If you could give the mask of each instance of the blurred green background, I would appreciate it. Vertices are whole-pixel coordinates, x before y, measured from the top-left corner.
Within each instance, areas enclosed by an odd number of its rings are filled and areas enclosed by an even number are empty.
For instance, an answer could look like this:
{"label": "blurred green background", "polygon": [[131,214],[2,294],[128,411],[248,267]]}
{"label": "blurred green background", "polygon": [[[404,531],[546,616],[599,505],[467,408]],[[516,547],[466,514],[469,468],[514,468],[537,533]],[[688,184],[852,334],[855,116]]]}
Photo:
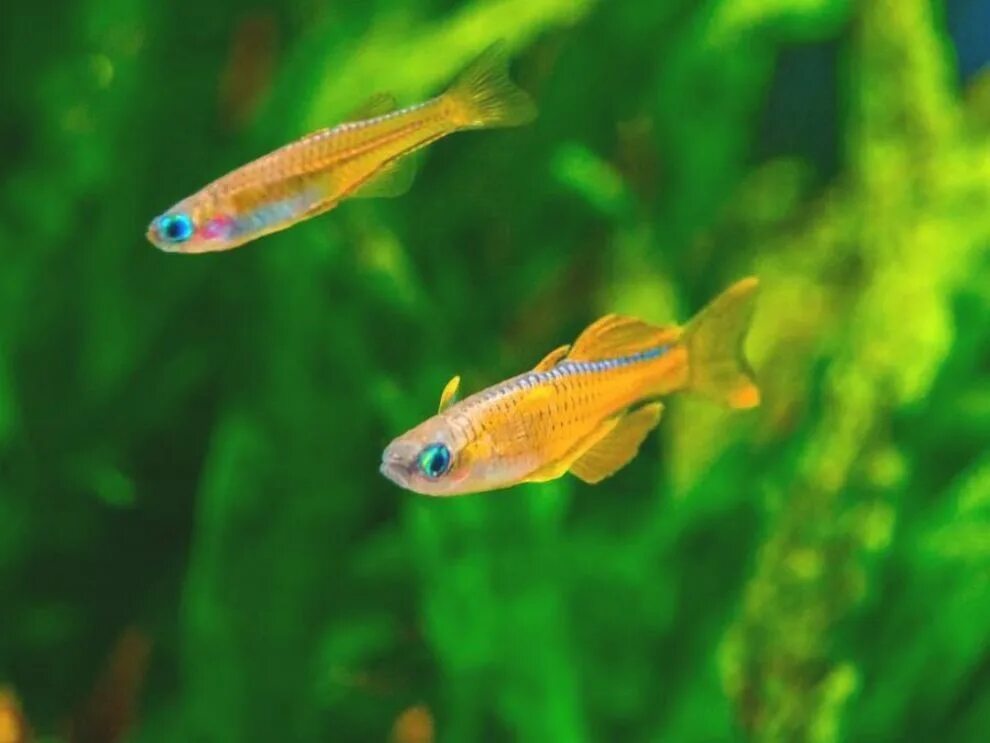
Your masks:
{"label": "blurred green background", "polygon": [[[988,0],[363,0],[210,0],[17,0],[4,6],[0,31],[0,680],[1,743],[23,740],[21,714],[38,740],[80,743],[203,741],[986,741],[990,724],[990,259],[990,11]],[[660,429],[630,466],[596,488],[571,479],[479,496],[432,500],[399,490],[377,474],[383,445],[433,412],[445,381],[458,372],[470,392],[525,369],[606,311],[630,312],[656,322],[685,319],[732,281],[755,272],[764,286],[749,348],[766,400],[758,410],[735,414],[685,396],[672,398]],[[499,37],[510,43],[514,77],[537,99],[541,117],[528,128],[460,134],[429,147],[412,190],[398,199],[347,202],[328,215],[229,253],[184,257],[157,252],[142,237],[148,221],[172,203],[241,163],[341,117],[380,90],[411,104],[439,90],[478,51]]]}

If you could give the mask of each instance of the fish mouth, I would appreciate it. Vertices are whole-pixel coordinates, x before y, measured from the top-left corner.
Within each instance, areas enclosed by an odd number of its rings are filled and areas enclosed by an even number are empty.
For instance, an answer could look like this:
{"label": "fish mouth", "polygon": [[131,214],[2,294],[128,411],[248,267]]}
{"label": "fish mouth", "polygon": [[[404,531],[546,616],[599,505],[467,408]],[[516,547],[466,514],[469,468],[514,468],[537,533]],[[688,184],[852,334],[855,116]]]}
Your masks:
{"label": "fish mouth", "polygon": [[408,471],[406,467],[396,462],[383,461],[380,466],[379,470],[382,475],[397,485],[405,489],[409,489],[409,478]]}
{"label": "fish mouth", "polygon": [[152,223],[148,228],[146,232],[146,238],[156,248],[165,252],[177,252],[174,247],[162,239],[154,223]]}
{"label": "fish mouth", "polygon": [[403,441],[394,441],[383,451],[380,471],[382,475],[404,489],[411,489],[411,467],[410,463],[415,461],[416,446]]}
{"label": "fish mouth", "polygon": [[411,491],[412,471],[419,447],[415,444],[399,439],[386,446],[382,454],[382,464],[377,470],[401,488]]}

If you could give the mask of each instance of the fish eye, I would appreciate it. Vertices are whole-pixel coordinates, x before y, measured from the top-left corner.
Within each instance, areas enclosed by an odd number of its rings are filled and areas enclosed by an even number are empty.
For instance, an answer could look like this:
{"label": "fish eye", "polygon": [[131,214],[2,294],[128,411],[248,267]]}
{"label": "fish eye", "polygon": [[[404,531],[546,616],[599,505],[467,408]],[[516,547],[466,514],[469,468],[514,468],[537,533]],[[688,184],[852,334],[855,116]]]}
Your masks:
{"label": "fish eye", "polygon": [[423,449],[418,458],[418,465],[420,470],[428,477],[432,479],[437,479],[446,473],[450,468],[452,459],[450,451],[447,446],[440,444],[433,444]]}
{"label": "fish eye", "polygon": [[159,217],[156,224],[156,228],[159,235],[167,241],[173,243],[179,243],[184,242],[190,238],[194,231],[193,221],[186,215],[182,213],[168,214]]}

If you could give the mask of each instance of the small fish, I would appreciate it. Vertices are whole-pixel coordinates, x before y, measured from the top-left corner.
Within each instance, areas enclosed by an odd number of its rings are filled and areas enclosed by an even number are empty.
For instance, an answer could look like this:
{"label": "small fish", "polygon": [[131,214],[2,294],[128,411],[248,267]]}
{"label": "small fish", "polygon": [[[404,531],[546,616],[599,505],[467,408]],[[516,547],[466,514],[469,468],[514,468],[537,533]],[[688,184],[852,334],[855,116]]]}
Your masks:
{"label": "small fish", "polygon": [[11,688],[0,687],[0,743],[28,743],[32,738],[31,731],[25,718],[18,698]]}
{"label": "small fish", "polygon": [[525,482],[540,482],[555,479],[568,472],[588,483],[599,483],[633,459],[646,436],[658,423],[664,406],[656,398],[681,390],[692,390],[736,409],[755,407],[761,398],[741,350],[753,315],[758,279],[749,276],[727,289],[685,326],[654,326],[632,317],[608,315],[589,326],[571,346],[565,344],[548,354],[534,369],[454,403],[460,378],[454,376],[442,393],[439,413],[390,443],[382,455],[381,473],[400,486],[424,495],[447,496],[499,489]]}
{"label": "small fish", "polygon": [[377,96],[365,106],[362,117],[309,135],[233,171],[186,198],[152,221],[146,235],[156,247],[169,252],[194,253],[228,250],[327,211],[346,198],[398,195],[407,189],[412,179],[412,161],[403,157],[453,132],[468,129],[514,126],[533,120],[536,110],[530,98],[509,80],[504,45],[498,42],[481,54],[443,95],[397,111],[391,96]]}

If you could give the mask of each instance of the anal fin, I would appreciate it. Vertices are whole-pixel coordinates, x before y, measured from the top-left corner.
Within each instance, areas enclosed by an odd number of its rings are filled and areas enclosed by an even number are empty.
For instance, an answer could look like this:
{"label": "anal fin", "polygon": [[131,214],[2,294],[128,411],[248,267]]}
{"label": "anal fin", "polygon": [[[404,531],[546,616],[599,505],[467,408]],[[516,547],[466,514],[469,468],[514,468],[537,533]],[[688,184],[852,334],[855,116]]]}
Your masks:
{"label": "anal fin", "polygon": [[559,459],[548,463],[526,477],[525,482],[543,482],[557,479],[568,472],[576,460],[580,458],[612,432],[617,425],[618,419],[613,417],[604,421],[589,435],[580,440],[566,455]]}
{"label": "anal fin", "polygon": [[584,482],[591,484],[595,484],[610,476],[630,462],[637,454],[640,446],[648,434],[659,422],[663,408],[662,404],[658,402],[645,405],[622,417],[609,433],[588,449],[570,465],[569,471]]}
{"label": "anal fin", "polygon": [[346,198],[372,198],[400,196],[409,190],[413,182],[416,171],[416,161],[409,156],[405,156],[386,165],[350,193]]}

